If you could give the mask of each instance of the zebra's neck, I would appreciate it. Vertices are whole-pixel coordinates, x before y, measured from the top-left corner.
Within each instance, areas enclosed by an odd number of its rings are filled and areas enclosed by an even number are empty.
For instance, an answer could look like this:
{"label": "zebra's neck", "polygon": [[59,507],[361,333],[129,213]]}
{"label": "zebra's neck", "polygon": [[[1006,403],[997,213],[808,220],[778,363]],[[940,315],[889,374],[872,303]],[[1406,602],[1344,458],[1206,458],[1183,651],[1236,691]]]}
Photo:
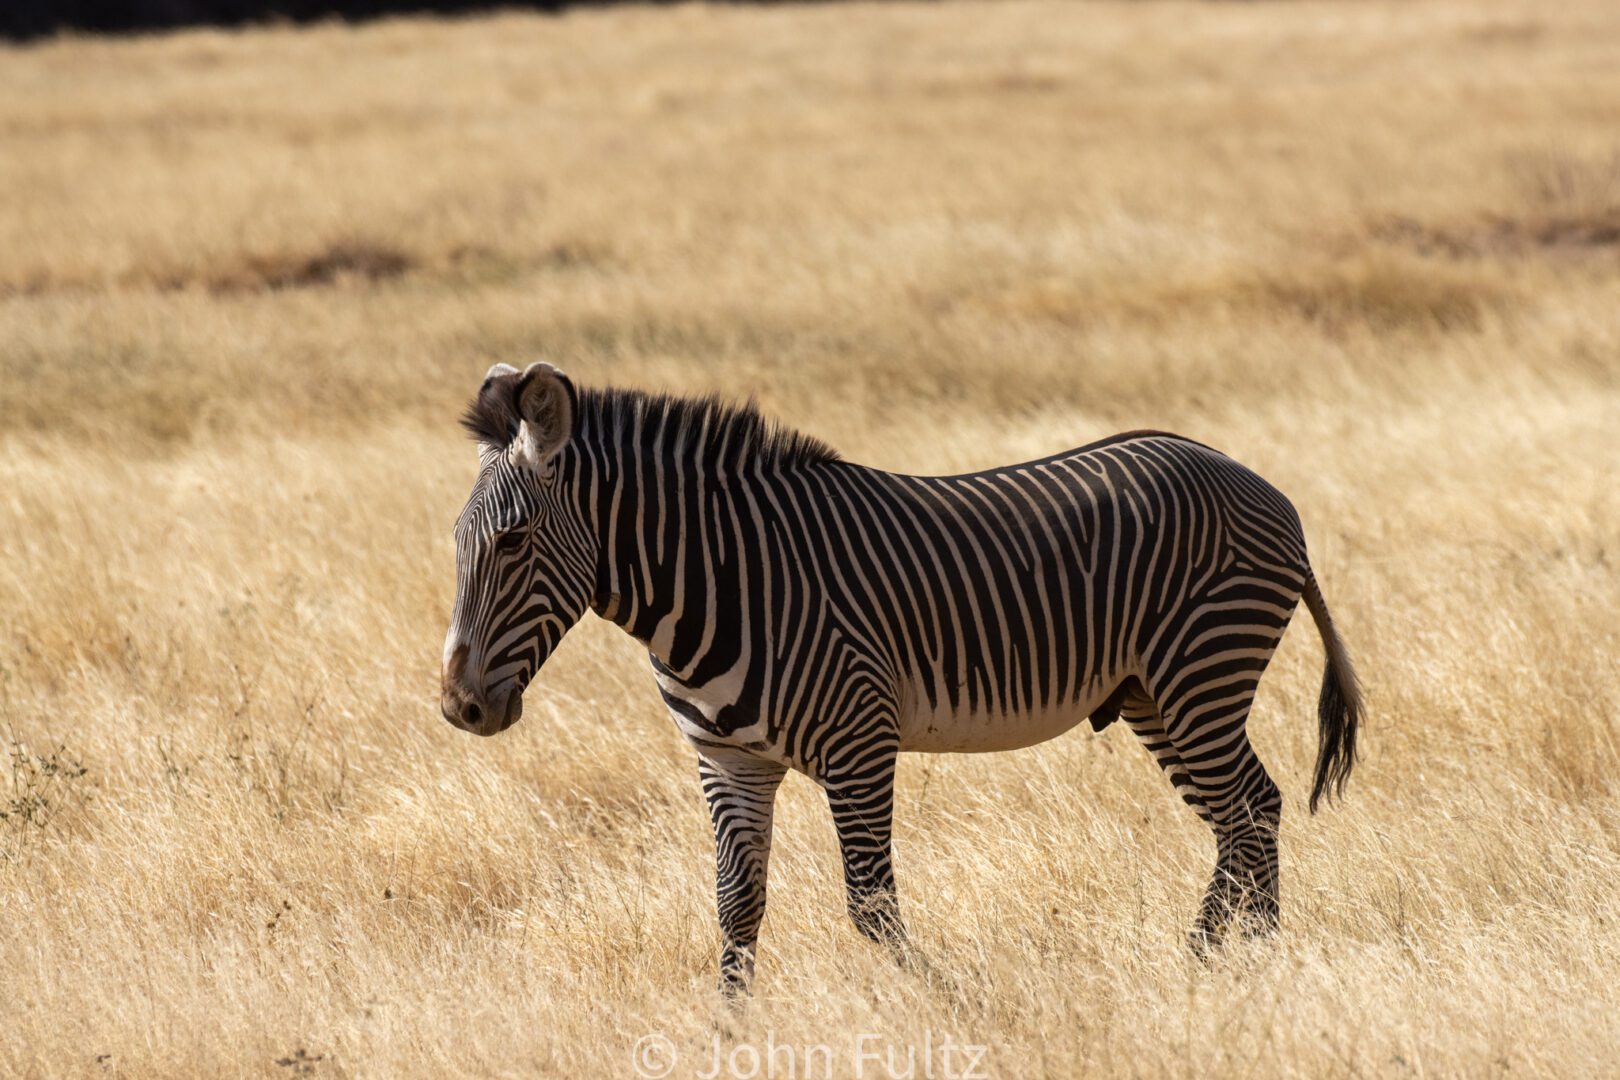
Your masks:
{"label": "zebra's neck", "polygon": [[730,406],[713,399],[672,398],[614,390],[583,393],[577,445],[586,515],[595,524],[600,542],[593,608],[641,641],[678,677],[699,684],[733,669],[743,657],[745,605],[764,603],[758,587],[773,490],[784,474],[836,461],[836,453],[813,439],[769,425],[752,406]]}

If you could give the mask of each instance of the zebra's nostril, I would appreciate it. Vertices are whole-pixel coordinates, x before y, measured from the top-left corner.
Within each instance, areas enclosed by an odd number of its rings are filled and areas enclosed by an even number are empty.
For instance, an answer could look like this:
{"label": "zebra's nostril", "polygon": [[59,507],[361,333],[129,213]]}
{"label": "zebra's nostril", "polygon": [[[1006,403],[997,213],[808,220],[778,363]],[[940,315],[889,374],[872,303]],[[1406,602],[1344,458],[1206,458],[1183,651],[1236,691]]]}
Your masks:
{"label": "zebra's nostril", "polygon": [[482,719],[482,712],[479,706],[475,703],[468,703],[465,708],[464,715],[465,722],[470,725],[478,725]]}

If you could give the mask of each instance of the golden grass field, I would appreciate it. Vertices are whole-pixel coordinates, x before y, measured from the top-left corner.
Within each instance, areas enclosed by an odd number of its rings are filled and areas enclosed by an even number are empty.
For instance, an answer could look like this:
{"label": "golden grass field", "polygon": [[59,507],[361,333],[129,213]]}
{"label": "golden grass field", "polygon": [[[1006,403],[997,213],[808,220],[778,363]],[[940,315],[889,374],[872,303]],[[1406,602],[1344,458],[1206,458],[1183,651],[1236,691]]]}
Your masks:
{"label": "golden grass field", "polygon": [[[1620,1013],[1620,5],[1577,2],[1013,3],[637,9],[47,43],[0,51],[0,736],[0,1075],[630,1077],[642,1035],[672,1039],[678,1078],[708,1069],[716,1029],[735,1047],[828,1045],[834,1076],[889,1076],[855,1047],[986,1044],[983,1076],[1612,1076]],[[1322,645],[1301,615],[1263,685],[1249,730],[1285,793],[1282,935],[1199,965],[1184,946],[1214,845],[1121,724],[1013,754],[905,759],[895,840],[902,901],[921,949],[960,986],[955,995],[895,969],[849,925],[825,800],[800,776],[783,787],[756,1000],[731,1022],[716,1001],[712,842],[692,752],[665,717],[638,645],[587,615],[528,692],[522,724],[485,742],[438,717],[438,660],[454,586],[451,530],[476,466],[455,418],[491,362],[544,358],[581,381],[744,394],[861,462],[908,472],[953,472],[1042,455],[1130,427],[1165,427],[1219,446],[1276,483],[1301,509],[1316,569],[1367,688],[1365,755],[1341,806],[1305,815]]]}

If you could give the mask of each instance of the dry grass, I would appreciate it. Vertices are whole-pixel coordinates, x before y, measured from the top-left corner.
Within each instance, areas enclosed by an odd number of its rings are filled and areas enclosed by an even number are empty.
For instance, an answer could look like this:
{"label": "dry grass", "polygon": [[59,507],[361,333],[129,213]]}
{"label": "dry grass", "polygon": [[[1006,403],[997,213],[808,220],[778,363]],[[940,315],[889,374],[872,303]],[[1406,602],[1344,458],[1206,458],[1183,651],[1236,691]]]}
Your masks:
{"label": "dry grass", "polygon": [[1620,1034],[1620,790],[1616,790],[1620,527],[1620,11],[1610,2],[1256,5],[1022,3],[649,10],[53,43],[0,56],[0,735],[0,1074],[629,1076],[637,1037],[667,1032],[689,1077],[715,1023],[710,843],[691,753],[665,719],[635,643],[586,622],[551,661],[518,728],[488,743],[458,734],[436,717],[436,663],[452,586],[449,530],[474,468],[453,416],[489,362],[549,357],[583,380],[747,393],[860,460],[908,471],[949,471],[1042,454],[1129,426],[1167,426],[1230,450],[1294,497],[1370,696],[1373,724],[1348,803],[1313,820],[1303,814],[1320,644],[1296,625],[1263,689],[1250,729],[1285,790],[1283,936],[1204,968],[1180,944],[1213,855],[1208,838],[1122,728],[1004,756],[909,758],[902,773],[897,864],[916,937],[964,989],[953,998],[894,970],[846,925],[830,823],[810,784],[785,788],[757,1002],[732,1033],[742,1043],[829,1044],[849,1076],[855,1035],[987,1043],[992,1076],[1472,1075],[1609,1073]]}

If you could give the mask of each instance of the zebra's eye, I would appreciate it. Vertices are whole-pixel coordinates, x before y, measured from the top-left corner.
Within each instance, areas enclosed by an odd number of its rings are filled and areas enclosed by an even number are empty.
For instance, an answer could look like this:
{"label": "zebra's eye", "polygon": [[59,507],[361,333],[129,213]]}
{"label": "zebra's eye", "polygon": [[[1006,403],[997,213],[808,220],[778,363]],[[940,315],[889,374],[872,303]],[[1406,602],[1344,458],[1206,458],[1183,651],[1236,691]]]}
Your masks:
{"label": "zebra's eye", "polygon": [[528,539],[526,531],[519,529],[515,529],[502,534],[496,539],[495,548],[497,552],[503,555],[512,555],[517,553],[525,547]]}

